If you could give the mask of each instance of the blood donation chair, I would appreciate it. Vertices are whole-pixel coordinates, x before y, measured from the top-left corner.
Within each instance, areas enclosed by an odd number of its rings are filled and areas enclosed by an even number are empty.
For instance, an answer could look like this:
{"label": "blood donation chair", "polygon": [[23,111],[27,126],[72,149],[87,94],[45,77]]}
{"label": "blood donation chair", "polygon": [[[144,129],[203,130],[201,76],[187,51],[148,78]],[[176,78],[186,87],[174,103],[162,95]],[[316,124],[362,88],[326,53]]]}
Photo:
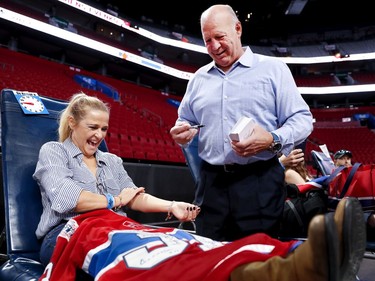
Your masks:
{"label": "blood donation chair", "polygon": [[[4,230],[6,245],[6,259],[0,268],[0,280],[13,281],[26,281],[38,280],[44,271],[44,267],[39,260],[40,242],[36,237],[35,232],[42,210],[41,198],[38,185],[32,178],[36,165],[41,145],[48,141],[57,140],[58,118],[60,111],[66,107],[66,102],[40,96],[35,97],[34,93],[22,92],[10,89],[2,89],[1,94],[1,132],[2,170],[5,216],[5,225]],[[101,150],[107,151],[106,143],[102,141]],[[21,106],[22,101],[25,106],[25,112]],[[87,280],[83,278],[79,280]]]}

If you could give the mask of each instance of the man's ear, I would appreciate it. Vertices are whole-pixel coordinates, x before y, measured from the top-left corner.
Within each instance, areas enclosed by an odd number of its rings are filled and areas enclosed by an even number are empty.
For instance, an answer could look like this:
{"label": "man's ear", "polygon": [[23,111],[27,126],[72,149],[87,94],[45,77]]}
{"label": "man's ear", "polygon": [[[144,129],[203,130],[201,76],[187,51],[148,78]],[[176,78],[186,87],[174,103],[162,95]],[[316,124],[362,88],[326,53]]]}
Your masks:
{"label": "man's ear", "polygon": [[239,37],[240,36],[242,35],[242,26],[240,22],[237,22],[235,26],[235,29]]}

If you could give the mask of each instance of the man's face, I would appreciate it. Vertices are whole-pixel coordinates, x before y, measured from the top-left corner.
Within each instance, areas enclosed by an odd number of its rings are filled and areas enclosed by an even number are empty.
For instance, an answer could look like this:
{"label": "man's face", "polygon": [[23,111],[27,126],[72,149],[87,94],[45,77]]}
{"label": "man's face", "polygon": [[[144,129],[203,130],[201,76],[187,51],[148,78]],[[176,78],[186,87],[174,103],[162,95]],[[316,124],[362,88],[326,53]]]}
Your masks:
{"label": "man's face", "polygon": [[242,46],[241,42],[242,26],[240,22],[234,22],[233,18],[229,15],[221,13],[216,13],[218,14],[211,15],[205,20],[202,26],[202,35],[208,53],[215,62],[218,67],[225,71],[227,71],[232,65],[242,54]]}
{"label": "man's face", "polygon": [[350,167],[352,166],[351,159],[348,155],[345,155],[340,158],[334,160],[336,161],[334,161],[336,166],[343,166]]}

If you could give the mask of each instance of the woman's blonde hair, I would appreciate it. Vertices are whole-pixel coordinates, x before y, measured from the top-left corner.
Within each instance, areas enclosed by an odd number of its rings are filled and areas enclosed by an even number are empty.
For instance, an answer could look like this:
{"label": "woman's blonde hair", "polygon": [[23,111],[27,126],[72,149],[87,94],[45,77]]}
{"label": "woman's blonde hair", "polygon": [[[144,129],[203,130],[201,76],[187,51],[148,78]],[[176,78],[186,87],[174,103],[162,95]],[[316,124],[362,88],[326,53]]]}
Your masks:
{"label": "woman's blonde hair", "polygon": [[58,130],[59,140],[61,142],[65,141],[71,134],[71,129],[69,125],[69,117],[72,117],[75,121],[77,123],[84,119],[89,109],[90,110],[99,110],[105,112],[109,114],[110,110],[109,106],[105,103],[96,97],[90,96],[82,92],[73,95],[70,100],[68,106],[61,112],[59,120],[59,126]]}

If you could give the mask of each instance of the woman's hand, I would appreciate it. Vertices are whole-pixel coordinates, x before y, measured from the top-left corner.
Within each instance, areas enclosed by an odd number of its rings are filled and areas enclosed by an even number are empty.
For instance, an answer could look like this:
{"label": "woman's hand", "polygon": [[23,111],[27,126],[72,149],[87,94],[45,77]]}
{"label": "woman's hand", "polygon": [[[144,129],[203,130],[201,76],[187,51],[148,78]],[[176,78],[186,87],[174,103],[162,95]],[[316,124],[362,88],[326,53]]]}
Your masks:
{"label": "woman's hand", "polygon": [[193,204],[182,202],[173,201],[173,202],[170,207],[170,213],[174,215],[179,221],[194,221],[195,219],[198,215],[200,211],[200,207],[197,206]]}
{"label": "woman's hand", "polygon": [[291,152],[288,156],[282,155],[279,159],[281,163],[285,168],[290,167],[296,167],[300,162],[304,161],[304,154],[302,150],[303,149],[295,149],[291,151]]}
{"label": "woman's hand", "polygon": [[121,198],[121,202],[123,206],[127,205],[130,201],[134,199],[137,195],[145,192],[145,188],[143,187],[139,187],[135,188],[125,188],[122,190],[120,194]]}

